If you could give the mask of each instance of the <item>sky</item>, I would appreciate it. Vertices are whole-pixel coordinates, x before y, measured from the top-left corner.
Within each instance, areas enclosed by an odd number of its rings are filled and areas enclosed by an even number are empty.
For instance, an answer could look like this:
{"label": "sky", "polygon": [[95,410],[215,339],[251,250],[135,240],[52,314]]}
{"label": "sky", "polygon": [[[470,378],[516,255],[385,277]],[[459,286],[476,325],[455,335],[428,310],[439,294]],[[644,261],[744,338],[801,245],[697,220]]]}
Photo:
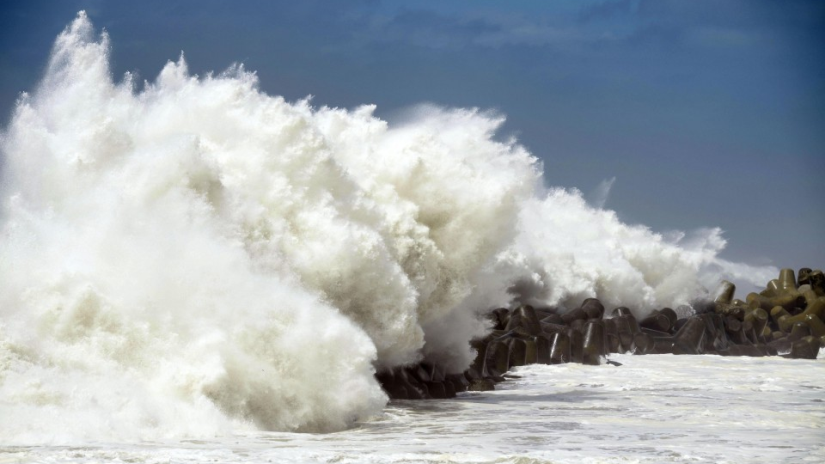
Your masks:
{"label": "sky", "polygon": [[7,0],[0,6],[0,124],[6,125],[20,92],[33,90],[42,75],[54,38],[84,9],[97,29],[107,29],[112,41],[113,72],[118,81],[127,70],[152,81],[167,61],[177,59],[183,51],[191,72],[201,75],[240,63],[258,74],[261,90],[294,101],[312,94],[314,105],[350,108],[363,104],[377,104],[377,115],[391,121],[405,108],[424,102],[450,107],[475,107],[494,110],[508,117],[500,137],[514,136],[543,162],[547,185],[579,189],[595,202],[610,184],[605,204],[627,223],[646,225],[658,233],[720,226],[729,244],[721,257],[754,265],[825,268],[825,1],[654,0],[456,1],[185,1]]}

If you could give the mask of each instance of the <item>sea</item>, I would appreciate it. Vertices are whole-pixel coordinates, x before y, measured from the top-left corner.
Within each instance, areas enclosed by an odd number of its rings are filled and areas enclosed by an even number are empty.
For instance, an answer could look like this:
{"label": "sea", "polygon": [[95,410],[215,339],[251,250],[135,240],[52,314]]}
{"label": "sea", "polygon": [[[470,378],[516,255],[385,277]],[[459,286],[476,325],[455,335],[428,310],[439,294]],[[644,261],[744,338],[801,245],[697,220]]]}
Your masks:
{"label": "sea", "polygon": [[489,392],[466,392],[447,400],[392,401],[378,414],[344,431],[323,434],[254,431],[195,439],[118,442],[79,442],[71,445],[0,446],[0,463],[34,462],[71,463],[91,462],[168,463],[218,462],[225,463],[269,462],[299,463],[641,463],[825,463],[825,349],[816,360],[799,360],[774,357],[752,358],[658,355],[612,355],[610,359],[622,365],[587,366],[578,364],[522,366],[511,371],[510,378]]}

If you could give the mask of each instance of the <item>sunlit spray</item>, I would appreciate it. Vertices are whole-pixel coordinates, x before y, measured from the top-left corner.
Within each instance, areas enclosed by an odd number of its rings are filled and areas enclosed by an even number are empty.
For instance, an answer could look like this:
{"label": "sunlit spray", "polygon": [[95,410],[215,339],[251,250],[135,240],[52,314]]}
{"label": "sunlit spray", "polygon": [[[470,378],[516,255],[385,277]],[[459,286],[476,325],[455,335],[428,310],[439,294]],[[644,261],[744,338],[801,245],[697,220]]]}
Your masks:
{"label": "sunlit spray", "polygon": [[456,373],[466,368],[474,356],[468,341],[490,330],[482,316],[493,307],[521,303],[569,308],[594,295],[609,305],[625,304],[641,312],[659,305],[678,306],[706,292],[709,269],[735,266],[715,257],[725,244],[716,228],[670,241],[644,227],[623,225],[611,211],[588,205],[579,192],[544,188],[540,163],[514,140],[496,139],[502,116],[473,109],[415,108],[393,125],[374,116],[372,105],[349,110],[313,107],[308,100],[292,102],[260,92],[256,76],[237,65],[218,75],[191,76],[183,56],[165,66],[155,80],[139,85],[129,73],[117,83],[110,74],[108,35],[97,36],[83,12],[57,39],[44,78],[32,94],[22,96],[3,135],[0,234],[0,435],[5,443],[56,442],[89,439],[206,436],[250,428],[295,431],[337,431],[380,411],[387,399],[374,378],[374,371],[429,359]]}

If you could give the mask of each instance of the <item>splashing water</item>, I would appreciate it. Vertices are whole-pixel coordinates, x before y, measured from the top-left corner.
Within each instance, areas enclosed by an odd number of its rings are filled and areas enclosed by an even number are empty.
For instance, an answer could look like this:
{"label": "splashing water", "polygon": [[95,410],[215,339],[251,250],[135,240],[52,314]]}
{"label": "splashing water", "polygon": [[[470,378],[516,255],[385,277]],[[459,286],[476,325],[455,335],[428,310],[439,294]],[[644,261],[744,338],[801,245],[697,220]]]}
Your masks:
{"label": "splashing water", "polygon": [[[157,79],[138,90],[129,73],[117,84],[110,76],[108,35],[97,36],[83,12],[57,39],[44,78],[35,93],[22,96],[1,141],[0,234],[0,437],[7,443],[63,442],[79,439],[205,436],[255,428],[292,431],[337,431],[380,410],[387,400],[372,376],[375,370],[430,358],[456,373],[466,368],[474,355],[467,341],[489,330],[480,316],[489,309],[515,300],[567,308],[595,295],[610,305],[626,304],[642,311],[658,305],[680,305],[702,294],[717,274],[706,270],[738,267],[715,257],[725,244],[717,228],[669,241],[643,227],[623,225],[611,211],[588,206],[578,191],[544,190],[539,162],[514,141],[497,141],[494,137],[504,118],[476,110],[417,107],[404,123],[392,126],[374,116],[372,105],[350,110],[312,107],[308,101],[289,102],[260,92],[255,75],[238,65],[219,75],[191,76],[183,58],[165,65]],[[755,282],[768,281],[775,269],[750,269]]]}

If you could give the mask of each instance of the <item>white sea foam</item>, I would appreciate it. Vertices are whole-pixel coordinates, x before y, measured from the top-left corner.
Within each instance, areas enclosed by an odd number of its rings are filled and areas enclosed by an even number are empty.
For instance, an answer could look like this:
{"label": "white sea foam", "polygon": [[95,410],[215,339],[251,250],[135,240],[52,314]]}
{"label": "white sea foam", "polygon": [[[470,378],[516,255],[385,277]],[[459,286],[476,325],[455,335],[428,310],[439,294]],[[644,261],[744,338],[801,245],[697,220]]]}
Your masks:
{"label": "white sea foam", "polygon": [[309,434],[251,431],[203,440],[166,440],[138,443],[95,443],[66,446],[0,447],[0,460],[12,462],[158,462],[399,463],[534,463],[538,464],[585,463],[812,463],[825,461],[825,446],[821,440],[825,417],[821,380],[825,372],[824,360],[796,360],[777,358],[736,358],[713,356],[613,355],[623,366],[535,365],[520,367],[513,372],[520,377],[497,385],[497,391],[461,393],[456,399],[439,401],[400,401],[389,404],[382,413],[350,430],[331,434]]}
{"label": "white sea foam", "polygon": [[513,140],[499,141],[493,136],[504,120],[498,115],[472,109],[413,108],[402,123],[391,125],[373,116],[372,105],[349,110],[312,107],[309,101],[287,102],[260,92],[255,75],[236,65],[220,75],[190,76],[183,57],[166,65],[155,80],[138,86],[128,74],[118,83],[110,76],[108,35],[97,37],[83,12],[57,39],[44,79],[34,93],[22,97],[2,138],[0,237],[0,436],[5,443],[71,441],[79,438],[201,436],[251,428],[297,431],[336,431],[379,411],[387,399],[373,379],[374,370],[427,358],[461,372],[474,356],[467,341],[488,329],[479,315],[493,307],[519,301],[568,307],[594,295],[609,305],[628,304],[642,311],[656,306],[684,304],[707,290],[708,269],[736,267],[715,257],[725,244],[717,228],[669,240],[643,227],[622,224],[611,211],[588,206],[578,191],[544,190],[539,162]]}

